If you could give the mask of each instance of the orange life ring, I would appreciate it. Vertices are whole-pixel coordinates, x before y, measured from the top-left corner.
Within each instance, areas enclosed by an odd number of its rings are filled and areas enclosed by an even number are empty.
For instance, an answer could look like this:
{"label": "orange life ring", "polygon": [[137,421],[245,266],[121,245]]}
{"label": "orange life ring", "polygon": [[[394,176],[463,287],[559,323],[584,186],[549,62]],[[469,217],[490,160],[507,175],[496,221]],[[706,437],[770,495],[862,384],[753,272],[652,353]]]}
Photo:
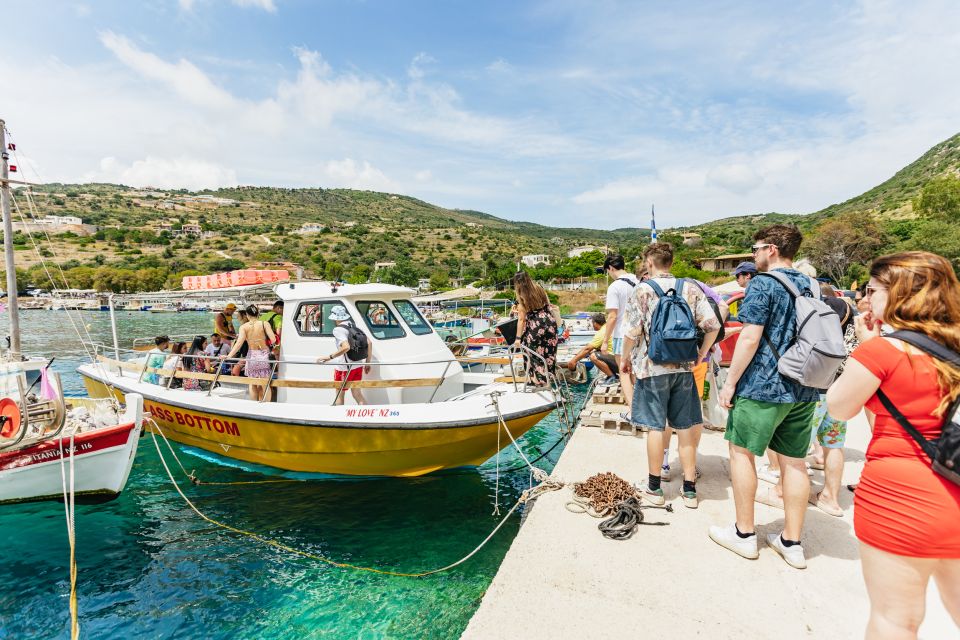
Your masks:
{"label": "orange life ring", "polygon": [[13,400],[9,398],[0,399],[0,415],[6,418],[0,430],[0,437],[9,438],[19,432],[21,420],[21,415],[19,405]]}

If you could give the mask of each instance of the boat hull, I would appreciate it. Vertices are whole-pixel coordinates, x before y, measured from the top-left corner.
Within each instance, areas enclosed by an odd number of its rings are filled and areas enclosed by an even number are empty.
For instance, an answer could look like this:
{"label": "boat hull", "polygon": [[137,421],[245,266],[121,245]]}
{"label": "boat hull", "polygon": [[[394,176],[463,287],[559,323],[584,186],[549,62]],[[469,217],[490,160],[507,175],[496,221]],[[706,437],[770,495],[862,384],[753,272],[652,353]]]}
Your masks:
{"label": "boat hull", "polygon": [[[432,428],[421,420],[406,423],[395,420],[388,425],[376,425],[397,410],[409,409],[409,404],[397,408],[357,406],[338,407],[334,409],[355,420],[355,424],[287,420],[218,411],[213,408],[173,401],[138,385],[135,391],[145,396],[144,407],[169,439],[229,458],[288,471],[357,476],[417,476],[448,468],[479,465],[509,443],[509,436],[500,430],[495,415],[464,422],[463,426],[444,424]],[[505,414],[506,424],[516,439],[553,411],[554,404],[541,404],[539,408]],[[132,389],[114,379],[112,391],[101,381],[80,370],[91,397],[107,397],[112,394],[121,400]],[[317,406],[317,412],[335,408]]]}
{"label": "boat hull", "polygon": [[[77,502],[103,502],[117,497],[125,486],[137,448],[141,429],[135,422],[132,422],[75,435],[73,444],[74,486]],[[12,451],[0,451],[0,504],[49,500],[62,500],[63,482],[61,474],[61,439],[54,439]],[[68,453],[64,461],[68,475],[70,438],[62,438],[63,452]]]}

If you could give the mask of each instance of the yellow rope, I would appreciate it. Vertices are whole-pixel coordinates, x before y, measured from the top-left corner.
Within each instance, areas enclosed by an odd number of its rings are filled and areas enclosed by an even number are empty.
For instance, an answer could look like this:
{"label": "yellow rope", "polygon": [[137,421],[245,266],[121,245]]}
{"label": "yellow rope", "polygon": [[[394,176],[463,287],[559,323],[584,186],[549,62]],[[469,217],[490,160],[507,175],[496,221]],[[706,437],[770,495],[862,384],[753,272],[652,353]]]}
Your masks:
{"label": "yellow rope", "polygon": [[[209,517],[200,511],[183,492],[173,476],[160,448],[155,432],[150,432],[159,457],[169,478],[175,489],[193,511],[205,521],[232,532],[251,538],[269,546],[297,555],[322,562],[331,566],[384,575],[417,578],[447,571],[465,562],[478,552],[498,531],[520,505],[534,498],[541,493],[560,488],[550,483],[546,483],[525,491],[488,536],[470,553],[456,562],[438,569],[413,573],[384,570],[339,562],[326,557],[297,549],[252,532],[237,528]],[[161,436],[166,440],[165,436],[160,429]]]}
{"label": "yellow rope", "polygon": [[74,508],[75,502],[74,433],[71,433],[69,450],[70,454],[70,481],[68,490],[64,460],[66,454],[63,447],[63,441],[66,436],[62,436],[59,441],[60,455],[60,463],[68,537],[70,549],[70,588],[69,607],[71,618],[71,640],[78,640],[79,636],[78,608],[77,591],[77,570],[75,548],[75,515]]}

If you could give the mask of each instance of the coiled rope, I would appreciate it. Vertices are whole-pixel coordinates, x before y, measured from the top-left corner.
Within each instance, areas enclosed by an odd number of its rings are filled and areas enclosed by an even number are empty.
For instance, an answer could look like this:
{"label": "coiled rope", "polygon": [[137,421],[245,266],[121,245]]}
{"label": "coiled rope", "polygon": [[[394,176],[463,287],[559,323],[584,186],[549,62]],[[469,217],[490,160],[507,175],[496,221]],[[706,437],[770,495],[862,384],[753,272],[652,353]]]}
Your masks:
{"label": "coiled rope", "polygon": [[214,519],[203,513],[184,493],[175,479],[163,454],[156,436],[158,432],[172,451],[172,447],[159,425],[153,419],[147,419],[152,425],[151,436],[161,462],[176,491],[191,509],[201,518],[209,523],[237,534],[245,536],[264,544],[289,553],[321,562],[335,567],[383,575],[416,578],[432,575],[450,570],[462,564],[474,556],[492,539],[518,507],[534,499],[543,493],[561,488],[562,484],[555,481],[543,482],[522,492],[520,497],[501,519],[488,536],[468,554],[455,562],[440,568],[419,572],[404,572],[380,569],[339,562],[321,555],[294,548],[256,533],[238,528]]}

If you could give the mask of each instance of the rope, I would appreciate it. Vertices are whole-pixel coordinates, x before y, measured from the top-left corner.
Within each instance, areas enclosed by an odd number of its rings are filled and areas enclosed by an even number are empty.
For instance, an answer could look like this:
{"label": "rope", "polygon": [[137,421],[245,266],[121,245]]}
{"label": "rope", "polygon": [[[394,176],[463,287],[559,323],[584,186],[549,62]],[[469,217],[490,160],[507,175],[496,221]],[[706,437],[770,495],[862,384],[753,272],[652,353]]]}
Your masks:
{"label": "rope", "polygon": [[672,513],[672,505],[661,506],[649,505],[641,505],[639,498],[631,497],[619,503],[616,508],[616,512],[614,516],[598,524],[598,528],[604,537],[614,540],[625,540],[631,538],[638,526],[642,524],[653,526],[666,526],[670,523],[664,522],[645,523],[642,509],[653,508],[662,508]]}
{"label": "rope", "polygon": [[[336,567],[389,576],[419,578],[447,571],[464,563],[476,554],[492,539],[518,507],[546,492],[559,489],[556,482],[546,482],[525,491],[484,540],[468,554],[455,562],[440,568],[427,571],[411,573],[379,569],[338,562],[324,556],[297,549],[268,538],[256,533],[237,528],[209,517],[199,510],[196,506],[184,493],[174,478],[160,447],[155,432],[151,430],[151,436],[161,462],[176,491],[191,509],[201,518],[207,522],[237,534],[249,537],[261,543],[289,553],[321,562]],[[161,436],[166,440],[161,430]]]}
{"label": "rope", "polygon": [[70,478],[68,491],[64,461],[66,455],[63,448],[63,441],[65,436],[59,439],[61,473],[68,540],[70,548],[70,588],[69,607],[71,619],[71,640],[77,640],[79,636],[78,605],[76,588],[77,578],[75,526],[75,499],[74,432],[70,434],[69,459]]}

